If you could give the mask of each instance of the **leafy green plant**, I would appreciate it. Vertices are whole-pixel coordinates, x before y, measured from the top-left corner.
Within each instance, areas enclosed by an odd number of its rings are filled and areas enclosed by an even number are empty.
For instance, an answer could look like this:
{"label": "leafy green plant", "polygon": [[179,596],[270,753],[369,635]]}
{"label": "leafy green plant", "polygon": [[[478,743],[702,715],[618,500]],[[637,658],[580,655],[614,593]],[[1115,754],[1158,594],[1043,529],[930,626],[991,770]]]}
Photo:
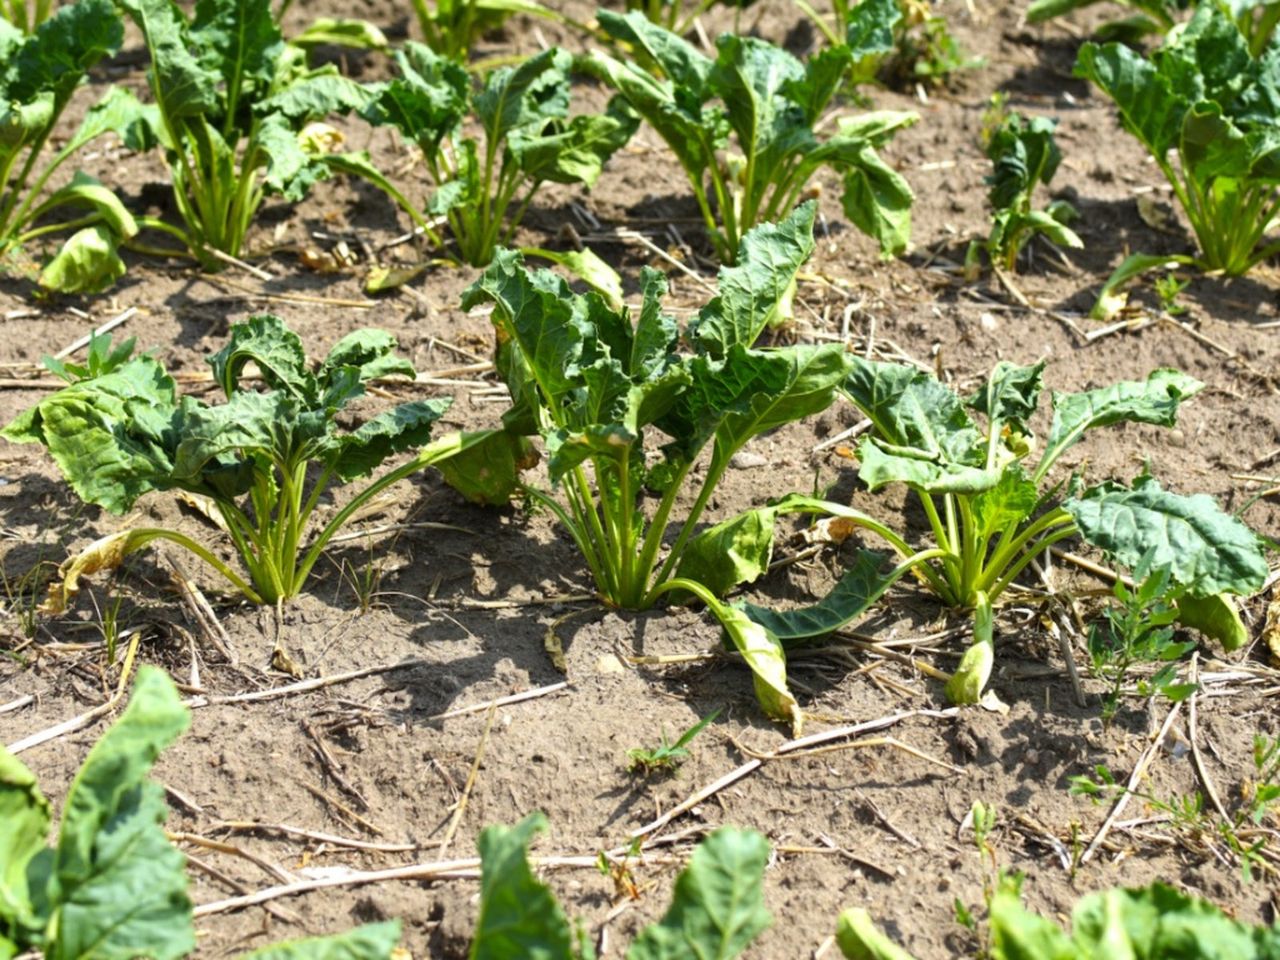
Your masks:
{"label": "leafy green plant", "polygon": [[[26,37],[0,19],[0,268],[23,268],[23,248],[41,236],[68,231],[73,233],[38,275],[43,288],[64,292],[95,292],[112,284],[126,270],[117,252],[118,243],[137,234],[137,222],[114,194],[95,179],[78,171],[66,185],[46,195],[45,188],[53,177],[84,145],[125,122],[131,115],[127,96],[113,88],[90,110],[68,141],[49,158],[45,149],[73,95],[94,63],[120,49],[124,27],[110,0],[80,0],[62,8]],[[75,213],[70,219],[55,219],[50,215]]]}
{"label": "leafy green plant", "polygon": [[[11,442],[44,444],[79,497],[121,515],[148,491],[177,489],[207,499],[248,573],[248,582],[206,547],[179,532],[161,528],[132,528],[104,537],[65,564],[45,606],[46,613],[61,612],[84,574],[117,567],[128,554],[158,539],[170,541],[204,559],[252,603],[270,603],[297,595],[328,542],[360,506],[390,485],[484,438],[484,434],[450,435],[422,449],[413,459],[370,482],[316,532],[309,544],[304,542],[322,494],[336,483],[369,477],[386,458],[427,443],[432,425],[450,405],[448,398],[413,401],[390,409],[351,431],[339,429],[338,414],[376,377],[413,374],[412,365],[394,355],[395,340],[383,331],[361,329],[340,340],[313,372],[298,337],[274,316],[262,315],[232,326],[229,343],[208,360],[228,402],[213,407],[193,397],[177,397],[175,383],[156,360],[144,355],[70,384],[18,417],[0,433]],[[252,361],[268,390],[251,390],[244,369]]]}
{"label": "leafy green plant", "polygon": [[[0,956],[11,957],[29,950],[52,960],[130,960],[139,956],[175,960],[195,951],[196,939],[182,853],[170,843],[162,826],[167,816],[163,789],[147,777],[159,754],[188,727],[190,716],[170,678],[158,668],[141,667],[127,709],[90,750],[65,799],[55,845],[45,845],[52,819],[49,805],[30,770],[0,744],[0,920]],[[399,922],[369,925],[344,934],[269,946],[243,956],[245,960],[305,960],[336,954],[355,960],[388,960],[400,937]]]}
{"label": "leafy green plant", "polygon": [[556,9],[533,0],[412,0],[412,5],[425,43],[437,55],[466,66],[476,42],[486,34],[498,30],[512,14],[526,14],[553,21],[572,22]]}
{"label": "leafy green plant", "polygon": [[[759,334],[788,299],[798,271],[812,250],[815,205],[810,201],[782,223],[759,226],[744,237],[734,266],[720,269],[719,293],[684,331],[660,310],[666,277],[649,269],[642,275],[643,305],[635,322],[627,310],[614,311],[597,294],[574,295],[563,280],[547,271],[529,273],[518,254],[500,250],[491,266],[463,298],[464,308],[492,302],[498,345],[496,366],[512,392],[513,406],[504,417],[509,433],[495,437],[485,452],[487,467],[505,479],[505,490],[516,484],[512,465],[525,457],[508,452],[526,436],[540,435],[547,454],[552,491],[522,483],[523,492],[555,515],[575,540],[605,603],[643,610],[671,591],[694,593],[717,615],[756,673],[757,689],[769,714],[799,721],[794,699],[786,693],[780,649],[740,614],[716,599],[735,584],[764,572],[730,535],[716,527],[696,534],[702,514],[735,454],[753,437],[827,408],[845,376],[847,355],[839,344],[755,349]],[[670,439],[651,464],[645,441],[656,428]],[[693,467],[708,444],[712,455],[701,480],[694,481]],[[467,494],[476,469],[449,479]],[[646,489],[659,501],[650,514],[642,506]],[[664,559],[659,559],[671,527],[676,531]],[[682,339],[693,346],[693,353],[677,352]],[[682,517],[674,510],[694,496]]]}
{"label": "leafy green plant", "polygon": [[1083,45],[1075,69],[1078,76],[1088,79],[1116,103],[1123,126],[1142,143],[1168,181],[1196,237],[1200,253],[1165,256],[1131,254],[1105,283],[1094,316],[1112,315],[1125,303],[1118,287],[1148,269],[1176,263],[1237,276],[1280,251],[1280,243],[1265,243],[1267,230],[1280,211],[1280,163],[1273,145],[1280,134],[1280,113],[1274,105],[1272,90],[1280,80],[1280,59],[1270,55],[1252,56],[1247,39],[1229,15],[1215,2],[1201,5],[1189,23],[1168,35],[1163,45],[1146,57],[1118,43]]}
{"label": "leafy green plant", "polygon": [[[1193,5],[1189,0],[1115,0],[1121,8],[1132,12],[1121,18],[1104,22],[1096,29],[1095,36],[1101,40],[1111,40],[1132,45],[1150,35],[1164,35],[1174,27],[1180,13]],[[1037,24],[1098,4],[1104,0],[1034,0],[1027,6],[1026,19],[1028,23]]]}
{"label": "leafy green plant", "polygon": [[0,22],[5,22],[24,34],[31,34],[52,15],[57,5],[56,0],[0,0]]}
{"label": "leafy green plant", "polygon": [[1140,566],[1136,574],[1140,582],[1131,590],[1118,580],[1113,590],[1115,603],[1105,608],[1101,621],[1091,625],[1088,637],[1088,649],[1094,674],[1108,682],[1109,688],[1103,699],[1102,715],[1104,724],[1109,725],[1117,713],[1131,667],[1139,663],[1164,664],[1152,676],[1137,682],[1137,693],[1145,699],[1159,695],[1173,702],[1184,699],[1197,689],[1196,685],[1177,682],[1175,662],[1195,648],[1194,641],[1176,641],[1174,635],[1179,613],[1169,568],[1162,568],[1146,574]]}
{"label": "leafy green plant", "polygon": [[630,44],[639,62],[623,62],[598,51],[585,60],[586,67],[611,86],[665,140],[686,173],[717,257],[725,264],[733,263],[743,236],[755,225],[787,216],[804,195],[811,178],[824,165],[839,171],[844,181],[843,209],[857,228],[876,240],[884,257],[903,253],[909,241],[912,194],[907,182],[876,153],[896,132],[919,119],[914,112],[878,111],[839,119],[836,133],[822,140],[815,131],[849,67],[859,56],[892,48],[891,16],[897,17],[897,7],[877,1],[860,5],[859,30],[850,29],[851,42],[826,49],[803,63],[784,50],[759,39],[726,34],[717,39],[717,59],[709,59],[680,37],[653,24],[637,11],[622,16],[603,9],[597,14],[601,26],[613,39]]}
{"label": "leafy green plant", "polygon": [[987,241],[987,251],[993,262],[999,262],[1009,271],[1015,270],[1019,253],[1034,235],[1042,235],[1057,245],[1078,249],[1083,247],[1082,240],[1067,226],[1078,214],[1066,201],[1054,201],[1044,210],[1032,209],[1033,194],[1038,184],[1048,185],[1060,164],[1061,156],[1053,135],[1057,121],[1044,117],[1025,118],[1016,112],[1009,112],[992,132],[987,144],[987,154],[995,169],[985,182],[990,186],[989,199],[994,211],[991,231]]}
{"label": "leafy green plant", "polygon": [[[695,850],[687,867],[677,877],[672,902],[662,920],[643,929],[626,952],[626,960],[661,960],[683,957],[729,960],[738,956],[773,921],[763,902],[763,873],[770,853],[767,841],[758,833],[723,827],[710,834]],[[482,866],[480,913],[469,955],[472,960],[500,960],[517,957],[537,957],[549,960],[590,960],[596,956],[583,930],[574,930],[551,890],[533,876],[526,853],[532,837],[547,827],[543,814],[533,813],[514,827],[490,826],[482,832],[479,843]]]}
{"label": "leafy green plant", "polygon": [[182,225],[146,218],[143,226],[170,234],[210,272],[227,266],[220,254],[238,257],[258,209],[270,193],[295,203],[303,199],[316,181],[332,174],[331,160],[341,156],[344,170],[359,169],[368,176],[378,178],[365,153],[333,154],[338,131],[318,122],[328,115],[362,108],[372,93],[330,67],[309,69],[304,49],[284,42],[269,4],[235,0],[200,0],[191,21],[172,0],[120,0],[143,34],[150,59],[148,82],[154,103],[143,112],[144,123],[136,123],[132,114],[120,133],[137,150],[159,143],[172,178],[173,194]]}
{"label": "leafy green plant", "polygon": [[[474,93],[467,70],[419,44],[410,43],[395,55],[400,75],[374,97],[362,114],[374,125],[391,125],[420,148],[434,191],[422,210],[386,180],[378,183],[436,245],[441,243],[429,220],[446,216],[461,260],[479,267],[489,264],[497,245],[509,243],[540,187],[547,182],[594,184],[609,157],[629,140],[639,121],[616,104],[604,113],[569,116],[571,54],[554,47],[513,66],[491,71]],[[463,125],[474,114],[480,137],[467,136]]]}
{"label": "leafy green plant", "polygon": [[[872,422],[872,431],[858,446],[859,478],[873,491],[890,484],[904,483],[915,494],[930,524],[931,543],[919,550],[891,526],[851,507],[794,495],[769,506],[773,516],[789,513],[827,514],[846,536],[862,529],[887,542],[900,557],[897,566],[885,574],[882,556],[864,551],[828,597],[816,605],[783,613],[747,604],[744,611],[785,646],[807,642],[839,628],[864,611],[896,580],[910,572],[948,606],[973,611],[975,640],[946,689],[953,702],[976,703],[993,666],[993,605],[1025,567],[1052,545],[1078,535],[1124,566],[1166,570],[1178,591],[1178,620],[1235,649],[1249,637],[1230,597],[1260,590],[1268,570],[1259,537],[1204,494],[1185,496],[1163,490],[1151,476],[1140,476],[1131,487],[1109,481],[1087,488],[1075,477],[1063,495],[1062,484],[1046,485],[1051,468],[1088,430],[1125,421],[1172,426],[1181,401],[1199,391],[1203,385],[1175,370],[1156,370],[1143,381],[1125,381],[1081,393],[1053,393],[1054,416],[1043,451],[1033,468],[1026,462],[1035,445],[1029,426],[1041,396],[1043,362],[1029,367],[1000,362],[977,393],[962,399],[928,373],[903,365],[870,361],[851,355],[844,392]],[[756,538],[767,561],[773,520],[769,518],[769,535]],[[986,417],[985,431],[970,413]]]}
{"label": "leafy green plant", "polygon": [[[1084,896],[1073,909],[1071,933],[1066,933],[1053,921],[1027,911],[1015,890],[999,891],[990,904],[991,943],[991,960],[1099,960],[1124,957],[1177,957],[1181,960],[1213,960],[1224,956],[1239,960],[1268,960],[1280,955],[1280,928],[1252,927],[1230,918],[1210,902],[1193,897],[1158,882],[1145,888],[1106,890]],[[912,960],[911,956],[880,931],[863,908],[853,908],[841,913],[836,939],[847,960]]]}
{"label": "leafy green plant", "polygon": [[1273,876],[1277,873],[1273,864],[1259,854],[1274,836],[1274,831],[1262,827],[1263,821],[1274,805],[1280,805],[1280,740],[1255,734],[1253,741],[1254,778],[1242,782],[1240,793],[1244,802],[1231,814],[1206,811],[1204,797],[1199,792],[1170,798],[1160,797],[1145,789],[1132,789],[1117,781],[1106,764],[1097,764],[1093,776],[1083,775],[1072,777],[1070,791],[1073,796],[1085,796],[1097,803],[1110,801],[1125,792],[1137,797],[1154,810],[1166,816],[1173,828],[1194,838],[1217,833],[1240,862],[1244,881],[1251,880],[1254,866]]}
{"label": "leafy green plant", "polygon": [[650,749],[646,748],[634,748],[628,751],[629,770],[634,773],[638,772],[648,776],[658,772],[672,773],[691,755],[687,747],[697,735],[719,716],[721,710],[717,709],[687,729],[676,741],[668,743],[664,729],[659,747]]}

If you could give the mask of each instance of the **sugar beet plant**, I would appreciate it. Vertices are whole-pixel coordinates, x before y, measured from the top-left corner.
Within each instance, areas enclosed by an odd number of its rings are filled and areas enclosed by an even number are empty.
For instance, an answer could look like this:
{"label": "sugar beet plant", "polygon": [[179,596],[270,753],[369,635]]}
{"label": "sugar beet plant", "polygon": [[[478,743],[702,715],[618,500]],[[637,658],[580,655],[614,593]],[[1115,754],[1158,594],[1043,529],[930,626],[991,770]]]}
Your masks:
{"label": "sugar beet plant", "polygon": [[[91,749],[66,796],[55,845],[45,845],[51,823],[50,806],[30,770],[0,744],[0,920],[0,956],[35,955],[54,960],[131,960],[136,957],[176,960],[195,951],[196,939],[182,853],[170,843],[162,826],[167,816],[163,787],[147,778],[157,756],[189,726],[190,716],[170,678],[158,668],[142,667],[126,710]],[[309,960],[338,956],[352,960],[389,960],[399,940],[399,922],[367,925],[339,935],[274,944],[243,955],[242,960]]]}
{"label": "sugar beet plant", "polygon": [[[838,629],[873,603],[897,579],[909,573],[951,607],[972,611],[975,641],[946,689],[955,702],[977,702],[993,666],[993,605],[1024,569],[1051,545],[1079,536],[1125,567],[1167,572],[1169,585],[1176,590],[1177,619],[1234,649],[1248,638],[1231,597],[1258,591],[1269,573],[1260,538],[1206,495],[1181,495],[1167,491],[1145,474],[1129,486],[1109,481],[1086,488],[1077,476],[1066,486],[1048,483],[1051,468],[1089,429],[1126,422],[1172,426],[1180,403],[1203,385],[1175,370],[1157,369],[1144,381],[1125,381],[1081,393],[1053,393],[1054,414],[1044,449],[1033,467],[1028,460],[1036,444],[1028,426],[1040,400],[1043,363],[1025,367],[1001,362],[976,394],[962,399],[927,373],[908,366],[853,358],[844,391],[872,422],[873,432],[858,446],[859,478],[871,490],[902,483],[914,492],[930,525],[931,543],[917,550],[891,525],[849,507],[795,496],[766,508],[768,525],[778,513],[829,514],[846,536],[861,528],[888,543],[899,556],[898,565],[885,574],[882,556],[863,552],[825,601],[784,613],[746,604],[746,613],[786,646],[804,643]],[[757,551],[765,553],[769,540],[760,537]]]}
{"label": "sugar beet plant", "polygon": [[[546,451],[552,490],[524,485],[527,495],[553,513],[575,539],[603,600],[615,606],[644,610],[675,589],[695,594],[709,604],[754,669],[762,702],[771,715],[798,720],[795,702],[786,693],[781,650],[740,614],[717,599],[737,581],[733,556],[696,533],[703,513],[733,457],[752,437],[827,408],[844,378],[846,360],[840,344],[757,349],[754,342],[790,295],[795,276],[812,249],[815,205],[810,201],[780,224],[759,226],[744,237],[735,266],[721,268],[718,292],[684,331],[660,310],[666,279],[654,270],[643,274],[643,302],[638,319],[609,307],[597,294],[575,295],[554,273],[529,273],[518,254],[502,251],[464,298],[466,308],[492,302],[498,343],[496,363],[514,398],[505,420],[509,433],[494,438],[483,453],[490,470],[522,459],[500,450],[526,436],[540,436]],[[702,481],[692,484],[694,463],[709,444],[712,454]],[[646,452],[655,430],[669,439],[652,465]],[[464,491],[479,469],[451,479]],[[675,506],[693,492],[693,504],[680,516]],[[658,500],[650,514],[644,508],[646,489]],[[692,345],[692,354],[677,350],[682,339]],[[663,556],[667,533],[675,537]]]}
{"label": "sugar beet plant", "polygon": [[[733,263],[742,238],[753,226],[785,217],[801,200],[815,171],[826,165],[842,174],[844,214],[862,231],[876,240],[884,256],[900,254],[909,242],[912,194],[907,182],[875,152],[900,130],[919,119],[914,112],[880,111],[839,119],[835,135],[822,139],[815,131],[852,62],[866,53],[883,49],[886,33],[874,19],[849,32],[864,45],[856,50],[845,44],[825,50],[803,63],[782,49],[759,39],[726,34],[718,38],[716,59],[711,60],[681,38],[653,24],[637,11],[622,15],[600,9],[598,23],[612,37],[631,46],[638,62],[624,62],[598,51],[584,62],[665,140],[686,173],[715,252],[723,263]],[[869,2],[854,8],[872,18],[897,13],[896,5]]]}
{"label": "sugar beet plant", "polygon": [[64,292],[93,292],[110,284],[125,272],[116,247],[137,232],[137,223],[112,192],[88,175],[77,173],[68,184],[46,195],[45,186],[81,148],[99,136],[130,121],[129,99],[113,89],[88,111],[79,127],[59,150],[49,151],[50,139],[72,97],[94,63],[120,49],[124,27],[110,0],[81,0],[63,8],[27,37],[0,20],[0,265],[11,268],[21,261],[24,247],[42,236],[68,231],[73,233],[39,275],[43,287]]}
{"label": "sugar beet plant", "polygon": [[[179,490],[208,499],[249,576],[247,580],[190,536],[165,528],[130,528],[97,541],[64,565],[43,609],[51,614],[63,610],[84,574],[117,567],[126,555],[156,540],[168,540],[202,558],[252,603],[271,603],[297,595],[328,542],[362,504],[393,483],[447,457],[484,436],[450,435],[423,448],[415,458],[371,481],[315,533],[309,529],[321,495],[334,484],[369,477],[389,457],[427,443],[433,424],[449,406],[448,398],[408,402],[386,411],[351,431],[341,429],[336,419],[349,402],[365,393],[365,382],[375,377],[414,374],[410,363],[394,355],[395,339],[381,330],[359,330],[340,340],[313,371],[299,339],[277,318],[266,314],[232,326],[229,344],[208,359],[227,402],[216,405],[177,395],[174,380],[149,355],[129,359],[127,350],[97,352],[107,359],[95,370],[69,371],[74,382],[25,412],[0,433],[11,442],[43,444],[79,497],[121,515],[142,495],[152,490]],[[253,390],[244,370],[252,361],[268,389]]]}
{"label": "sugar beet plant", "polygon": [[1148,269],[1175,262],[1236,277],[1280,251],[1280,243],[1265,243],[1265,234],[1280,210],[1280,156],[1274,146],[1280,134],[1280,112],[1273,93],[1280,80],[1280,58],[1273,47],[1264,56],[1251,56],[1248,41],[1230,15],[1215,3],[1202,4],[1186,27],[1170,33],[1162,46],[1146,57],[1118,43],[1083,45],[1075,73],[1090,80],[1116,103],[1123,126],[1141,142],[1166,177],[1195,234],[1200,254],[1164,256],[1135,254],[1126,259],[1105,284],[1095,314],[1113,313],[1123,301],[1115,292],[1121,284]]}
{"label": "sugar beet plant", "polygon": [[[318,122],[328,115],[358,109],[367,102],[369,92],[331,67],[309,69],[304,49],[284,43],[269,4],[238,0],[199,0],[191,20],[170,0],[121,0],[121,4],[143,33],[151,63],[148,79],[154,104],[146,111],[147,122],[121,131],[128,143],[140,149],[158,142],[171,174],[174,200],[182,225],[148,219],[144,225],[171,234],[210,272],[226,265],[213,251],[237,257],[258,209],[269,193],[293,202],[301,200],[316,181],[330,175],[336,131]],[[362,153],[342,155],[346,166],[375,179],[379,176]]]}
{"label": "sugar beet plant", "polygon": [[[396,56],[400,76],[383,88],[362,113],[374,125],[390,125],[419,147],[434,191],[421,209],[389,184],[383,187],[436,244],[442,243],[428,221],[446,216],[461,260],[476,266],[488,265],[498,244],[508,245],[540,187],[547,182],[594,184],[608,158],[629,140],[639,120],[616,104],[604,113],[569,116],[571,54],[553,47],[514,66],[491,71],[476,90],[466,69],[419,44],[409,43]],[[463,127],[472,115],[478,123],[479,136],[469,136]]]}

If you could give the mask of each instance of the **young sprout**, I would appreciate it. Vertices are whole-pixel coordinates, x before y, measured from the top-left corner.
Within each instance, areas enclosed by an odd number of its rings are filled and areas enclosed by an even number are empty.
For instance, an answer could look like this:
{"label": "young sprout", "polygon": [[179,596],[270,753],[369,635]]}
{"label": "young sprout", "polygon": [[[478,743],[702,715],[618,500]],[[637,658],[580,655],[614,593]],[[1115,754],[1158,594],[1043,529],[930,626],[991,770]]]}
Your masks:
{"label": "young sprout", "polygon": [[659,772],[672,773],[691,755],[687,747],[696,736],[720,715],[723,710],[719,708],[685,731],[674,743],[668,743],[664,729],[662,733],[660,745],[654,749],[636,748],[628,751],[629,764],[628,771],[634,774],[640,774],[647,777]]}

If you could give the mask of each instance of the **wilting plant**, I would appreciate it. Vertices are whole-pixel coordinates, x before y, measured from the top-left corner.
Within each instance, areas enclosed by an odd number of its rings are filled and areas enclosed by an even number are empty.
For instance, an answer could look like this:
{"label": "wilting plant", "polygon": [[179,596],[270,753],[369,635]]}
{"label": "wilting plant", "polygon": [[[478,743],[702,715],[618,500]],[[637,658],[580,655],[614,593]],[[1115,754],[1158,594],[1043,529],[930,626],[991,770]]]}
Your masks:
{"label": "wilting plant", "polygon": [[1068,225],[1078,214],[1066,201],[1052,201],[1045,210],[1033,209],[1033,194],[1038,184],[1049,185],[1062,159],[1054,137],[1056,121],[1045,117],[1025,118],[1011,111],[991,133],[986,152],[995,169],[985,180],[990,187],[989,198],[993,211],[992,228],[987,240],[987,251],[993,262],[1000,262],[1008,270],[1015,271],[1019,252],[1034,235],[1041,235],[1059,246],[1078,249],[1084,244]]}
{"label": "wilting plant", "polygon": [[[720,619],[756,673],[758,691],[768,713],[799,721],[794,700],[785,694],[781,651],[743,616],[717,599],[735,583],[761,572],[738,569],[733,553],[697,531],[702,515],[735,454],[753,437],[827,408],[845,376],[846,356],[840,344],[756,348],[756,339],[789,297],[796,275],[813,248],[814,204],[810,201],[781,223],[758,226],[743,239],[735,266],[720,269],[719,292],[684,330],[660,309],[666,278],[651,269],[642,275],[643,303],[638,317],[610,308],[597,294],[575,295],[562,279],[549,272],[529,273],[516,253],[502,251],[464,298],[465,308],[492,302],[498,345],[495,364],[512,392],[513,406],[503,419],[509,431],[456,461],[445,477],[473,497],[476,476],[505,477],[514,486],[513,465],[523,458],[510,450],[526,436],[540,436],[545,448],[552,490],[522,483],[524,493],[558,517],[579,548],[602,599],[614,606],[643,610],[674,590],[698,595]],[[658,430],[668,439],[653,463],[648,442]],[[693,468],[708,445],[711,456],[701,480],[694,480]],[[651,512],[645,509],[646,490],[658,500]],[[691,493],[692,504],[680,514],[675,509]],[[678,350],[682,340],[693,346],[690,354]]]}
{"label": "wilting plant", "polygon": [[[881,49],[885,38],[873,22],[857,35],[864,45],[856,50],[845,44],[829,48],[802,63],[786,51],[763,40],[726,33],[717,40],[717,59],[711,60],[681,38],[653,24],[637,11],[625,15],[599,10],[599,24],[612,37],[631,46],[638,62],[624,62],[598,51],[583,61],[662,137],[686,173],[715,252],[722,263],[733,263],[743,235],[755,225],[785,217],[804,196],[811,178],[820,167],[830,167],[842,175],[844,213],[863,232],[875,239],[885,257],[901,253],[909,242],[912,194],[907,182],[875,152],[899,131],[919,119],[914,112],[878,111],[839,119],[835,134],[823,139],[815,132],[852,61],[866,52]],[[879,11],[879,5],[867,4],[868,11]]]}
{"label": "wilting plant", "polygon": [[[196,939],[183,855],[166,836],[164,789],[148,777],[157,756],[189,726],[190,716],[169,676],[156,667],[141,667],[127,709],[91,748],[64,801],[55,845],[45,844],[51,823],[51,808],[30,770],[0,744],[0,864],[0,956],[35,955],[54,960],[95,957],[110,960],[138,957],[175,960],[195,951]],[[241,960],[309,960],[336,955],[353,960],[389,960],[399,940],[399,922],[366,925],[343,934],[270,945],[241,956]]]}
{"label": "wilting plant", "polygon": [[[434,190],[422,209],[389,184],[383,187],[434,243],[442,243],[429,221],[446,216],[461,260],[480,267],[488,264],[497,245],[509,243],[540,187],[547,182],[594,184],[609,157],[629,140],[639,120],[616,106],[601,114],[570,115],[570,53],[553,47],[516,65],[487,73],[482,86],[473,92],[472,79],[465,69],[419,44],[410,43],[395,55],[400,74],[371,101],[362,115],[374,125],[390,125],[419,147]],[[468,136],[463,126],[473,114],[478,125],[479,137]]]}
{"label": "wilting plant", "polygon": [[[825,601],[784,613],[748,604],[745,612],[787,647],[835,631],[868,608],[896,580],[909,573],[948,606],[973,612],[975,641],[946,689],[955,702],[976,703],[993,666],[993,605],[1021,572],[1050,546],[1079,536],[1125,567],[1168,571],[1168,583],[1176,589],[1177,619],[1234,649],[1248,638],[1231,596],[1252,594],[1260,588],[1269,572],[1259,537],[1204,494],[1186,496],[1163,490],[1151,476],[1140,476],[1131,487],[1109,481],[1087,488],[1075,477],[1067,488],[1047,481],[1052,466],[1089,430],[1126,421],[1172,426],[1180,403],[1203,385],[1178,371],[1157,369],[1145,381],[1125,381],[1081,393],[1053,393],[1054,415],[1044,449],[1033,467],[1027,461],[1035,446],[1029,423],[1040,401],[1043,363],[1023,367],[1002,361],[977,393],[962,399],[928,373],[903,365],[851,358],[844,391],[872,423],[872,432],[858,445],[859,478],[871,490],[904,483],[916,496],[929,522],[931,543],[918,550],[892,525],[852,508],[807,497],[789,497],[763,510],[770,533],[775,516],[785,513],[827,514],[836,540],[863,529],[888,543],[900,558],[893,570],[883,573],[883,557],[864,551]],[[765,564],[771,538],[761,538],[759,548]],[[971,414],[985,417],[985,430]]]}
{"label": "wilting plant", "polygon": [[123,39],[123,25],[110,0],[78,0],[49,18],[27,38],[0,20],[0,263],[13,267],[26,244],[51,233],[74,231],[39,276],[44,288],[66,292],[94,292],[109,285],[125,272],[116,246],[138,232],[135,219],[108,188],[81,172],[66,185],[45,196],[44,188],[66,162],[93,139],[130,121],[129,99],[114,88],[89,110],[80,125],[62,147],[48,156],[46,149],[62,115],[90,68],[103,57],[116,53]]}
{"label": "wilting plant", "polygon": [[[740,955],[773,920],[764,904],[763,877],[770,850],[764,837],[753,831],[723,827],[713,832],[696,847],[687,867],[676,878],[671,904],[662,919],[642,929],[625,954],[628,960],[667,960],[681,956],[730,960]],[[532,838],[546,827],[546,816],[535,812],[513,827],[489,826],[480,835],[479,846],[482,868],[479,917],[469,956],[473,958],[544,957],[556,960],[589,960],[597,956],[584,930],[573,928],[552,891],[533,874],[526,851]],[[601,854],[602,870],[611,862]]]}
{"label": "wilting plant", "polygon": [[[392,484],[463,449],[484,435],[450,435],[422,449],[413,459],[370,482],[307,539],[320,498],[332,485],[370,477],[385,459],[428,442],[433,424],[449,406],[449,398],[407,402],[384,412],[351,431],[340,429],[337,417],[372,378],[415,373],[410,363],[394,355],[395,340],[383,331],[364,329],[343,337],[313,371],[299,339],[274,316],[264,315],[233,325],[228,344],[208,359],[227,402],[214,406],[189,396],[178,398],[174,381],[150,355],[127,359],[117,351],[98,351],[115,358],[103,368],[46,398],[0,431],[11,442],[43,444],[79,497],[121,515],[142,495],[152,490],[180,490],[204,499],[219,519],[248,575],[248,581],[204,546],[181,532],[162,528],[131,528],[102,538],[65,563],[43,609],[52,614],[63,610],[85,574],[118,566],[126,555],[158,539],[172,542],[202,558],[252,603],[273,603],[297,595],[328,542],[364,503]],[[253,390],[244,368],[253,362],[267,389]]]}
{"label": "wilting plant", "polygon": [[[267,195],[276,194],[294,203],[304,198],[313,184],[331,174],[332,149],[341,139],[336,130],[320,122],[327,115],[360,109],[371,93],[330,66],[314,70],[307,67],[304,49],[285,43],[269,4],[235,0],[200,0],[191,21],[171,0],[120,0],[142,32],[151,62],[148,80],[154,104],[145,111],[146,122],[121,131],[129,145],[141,149],[159,142],[172,178],[173,197],[182,225],[147,218],[143,226],[170,234],[210,272],[227,265],[217,254],[238,256],[255,215]],[[378,179],[365,153],[343,154],[344,167]]]}
{"label": "wilting plant", "polygon": [[1091,81],[1116,103],[1123,126],[1142,143],[1168,181],[1195,234],[1200,254],[1161,256],[1134,253],[1107,279],[1094,314],[1111,315],[1124,303],[1116,288],[1144,271],[1172,262],[1237,276],[1280,251],[1280,242],[1265,243],[1266,233],[1280,211],[1280,153],[1275,146],[1280,133],[1280,111],[1275,104],[1274,89],[1280,81],[1280,60],[1274,52],[1254,57],[1237,24],[1217,3],[1203,4],[1185,27],[1170,33],[1162,46],[1146,57],[1121,44],[1085,44],[1080,51],[1075,74]]}

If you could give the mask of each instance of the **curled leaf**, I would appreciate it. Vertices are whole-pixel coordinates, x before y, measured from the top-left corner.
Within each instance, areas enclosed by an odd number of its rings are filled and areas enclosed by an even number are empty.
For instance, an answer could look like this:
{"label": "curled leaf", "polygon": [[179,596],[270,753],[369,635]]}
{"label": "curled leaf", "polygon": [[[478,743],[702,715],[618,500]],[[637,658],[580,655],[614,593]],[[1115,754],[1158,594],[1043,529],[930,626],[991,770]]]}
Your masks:
{"label": "curled leaf", "polygon": [[80,578],[106,570],[116,570],[121,564],[127,555],[143,547],[155,537],[155,532],[147,528],[120,532],[103,537],[91,543],[78,554],[70,558],[59,567],[58,575],[60,579],[50,585],[47,599],[39,608],[40,613],[46,615],[58,615],[65,611],[70,601],[80,591]]}

